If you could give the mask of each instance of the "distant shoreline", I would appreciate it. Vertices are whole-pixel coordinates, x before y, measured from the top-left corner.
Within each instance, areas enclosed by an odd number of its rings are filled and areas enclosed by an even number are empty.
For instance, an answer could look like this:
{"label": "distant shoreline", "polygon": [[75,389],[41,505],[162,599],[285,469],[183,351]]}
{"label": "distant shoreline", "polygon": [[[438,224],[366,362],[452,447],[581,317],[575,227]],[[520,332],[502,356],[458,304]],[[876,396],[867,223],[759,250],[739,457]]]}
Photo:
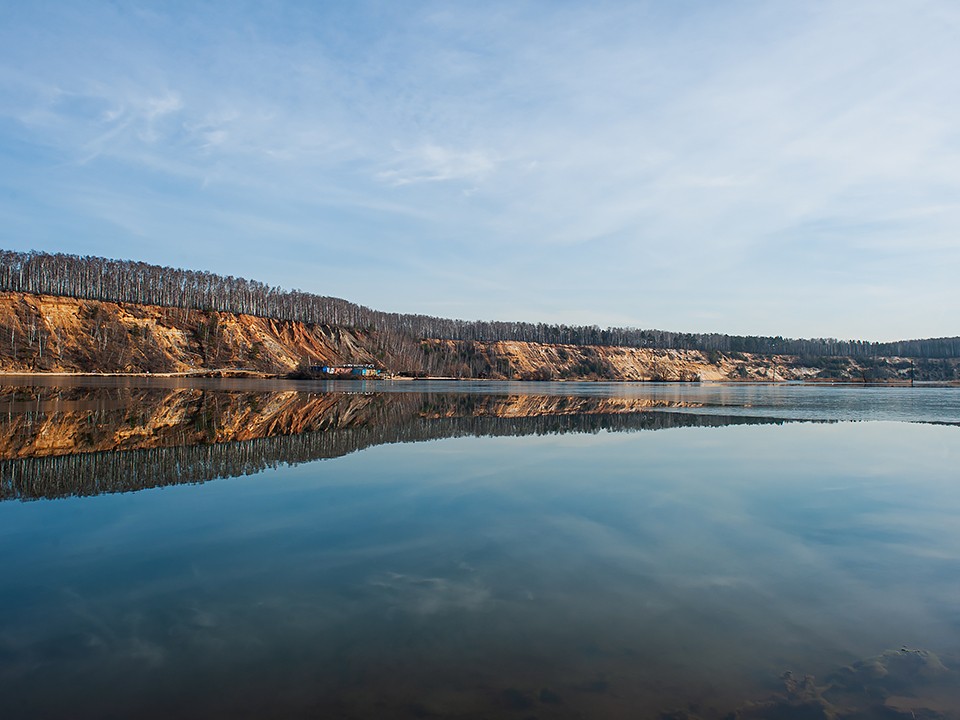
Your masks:
{"label": "distant shoreline", "polygon": [[296,382],[418,382],[519,383],[533,387],[546,383],[557,384],[586,383],[590,384],[605,383],[644,385],[656,384],[711,385],[731,384],[844,386],[853,387],[960,387],[960,381],[906,381],[902,380],[876,381],[839,380],[818,378],[808,378],[797,380],[738,379],[683,381],[648,381],[603,379],[599,380],[577,380],[573,379],[541,380],[470,378],[460,378],[444,376],[429,376],[419,377],[397,376],[324,378],[292,378],[285,375],[246,370],[223,369],[156,373],[134,372],[57,372],[0,371],[0,378],[127,378],[150,379],[225,379],[276,380]]}
{"label": "distant shoreline", "polygon": [[391,380],[477,380],[619,382],[689,382],[773,383],[814,380],[857,385],[868,383],[888,384],[913,380],[944,382],[960,379],[960,358],[861,357],[790,355],[599,344],[575,344],[520,340],[457,340],[349,326],[330,326],[207,310],[194,310],[0,291],[0,327],[5,329],[0,348],[0,373],[84,375],[91,377],[250,378],[325,379],[320,368],[357,369]]}

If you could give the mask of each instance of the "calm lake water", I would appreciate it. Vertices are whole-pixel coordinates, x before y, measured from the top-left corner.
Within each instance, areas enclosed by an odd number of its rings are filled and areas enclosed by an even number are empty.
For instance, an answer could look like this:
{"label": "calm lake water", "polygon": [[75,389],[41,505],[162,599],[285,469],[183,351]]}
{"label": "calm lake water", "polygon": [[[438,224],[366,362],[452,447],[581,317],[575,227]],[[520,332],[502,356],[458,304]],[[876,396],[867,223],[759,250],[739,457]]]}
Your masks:
{"label": "calm lake water", "polygon": [[281,383],[224,381],[30,380],[0,381],[0,718],[724,718],[959,718],[960,696],[960,388],[576,384]]}

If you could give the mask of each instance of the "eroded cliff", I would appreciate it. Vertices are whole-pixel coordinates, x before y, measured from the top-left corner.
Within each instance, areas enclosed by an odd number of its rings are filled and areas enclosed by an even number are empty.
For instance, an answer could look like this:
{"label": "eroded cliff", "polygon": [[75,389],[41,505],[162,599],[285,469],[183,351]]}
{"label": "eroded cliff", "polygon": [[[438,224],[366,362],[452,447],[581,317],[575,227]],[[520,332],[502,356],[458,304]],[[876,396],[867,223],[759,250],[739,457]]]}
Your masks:
{"label": "eroded cliff", "polygon": [[748,354],[601,346],[555,345],[514,341],[482,342],[414,338],[404,335],[269,319],[256,316],[6,292],[0,294],[0,371],[9,372],[132,373],[181,373],[241,370],[274,375],[289,373],[306,364],[372,363],[393,374],[466,378],[538,380],[709,381],[729,380],[774,381],[821,378],[861,381],[879,381],[919,379],[950,380],[959,376],[957,360],[912,361],[895,358],[856,360],[850,358],[802,359],[787,355],[768,356]]}
{"label": "eroded cliff", "polygon": [[0,365],[6,372],[102,372],[161,373],[224,369],[245,369],[274,374],[292,371],[305,358],[321,363],[376,362],[366,348],[370,341],[360,333],[336,328],[292,322],[282,322],[254,316],[95,301],[16,293],[0,293]]}

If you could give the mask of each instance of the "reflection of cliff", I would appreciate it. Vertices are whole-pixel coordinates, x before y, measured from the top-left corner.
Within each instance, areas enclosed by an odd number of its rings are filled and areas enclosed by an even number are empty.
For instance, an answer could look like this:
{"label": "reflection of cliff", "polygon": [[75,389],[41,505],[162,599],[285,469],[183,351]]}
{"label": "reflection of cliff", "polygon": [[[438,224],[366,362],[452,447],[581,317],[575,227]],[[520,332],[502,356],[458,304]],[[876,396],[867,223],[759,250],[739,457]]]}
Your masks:
{"label": "reflection of cliff", "polygon": [[420,441],[461,436],[511,436],[608,431],[633,431],[671,428],[783,422],[778,420],[659,412],[640,412],[627,414],[561,415],[501,418],[490,416],[430,418],[416,417],[398,425],[361,425],[217,444],[185,445],[114,452],[98,452],[0,461],[0,499],[23,499],[48,498],[130,491],[172,484],[200,482],[217,478],[252,474],[280,464],[297,464],[323,458],[336,457],[379,444]]}
{"label": "reflection of cliff", "polygon": [[213,392],[200,389],[84,388],[32,388],[0,388],[0,458],[51,456],[101,451],[141,449],[228,442],[325,430],[360,423],[383,422],[382,412],[406,410],[396,404],[388,404],[371,395],[246,392]]}
{"label": "reflection of cliff", "polygon": [[636,398],[573,397],[541,395],[488,396],[475,395],[270,392],[230,392],[199,389],[0,387],[0,459],[6,459],[242,441],[362,426],[398,425],[416,418],[498,417],[507,418],[584,414],[619,414],[666,407],[689,407],[689,404]]}
{"label": "reflection of cliff", "polygon": [[666,403],[632,398],[575,398],[559,396],[478,396],[474,395],[214,392],[198,390],[4,388],[0,398],[0,499],[48,498],[127,491],[255,473],[280,464],[294,464],[338,456],[380,444],[466,436],[536,435],[572,432],[625,431],[779,421],[723,416],[649,411],[668,407]]}

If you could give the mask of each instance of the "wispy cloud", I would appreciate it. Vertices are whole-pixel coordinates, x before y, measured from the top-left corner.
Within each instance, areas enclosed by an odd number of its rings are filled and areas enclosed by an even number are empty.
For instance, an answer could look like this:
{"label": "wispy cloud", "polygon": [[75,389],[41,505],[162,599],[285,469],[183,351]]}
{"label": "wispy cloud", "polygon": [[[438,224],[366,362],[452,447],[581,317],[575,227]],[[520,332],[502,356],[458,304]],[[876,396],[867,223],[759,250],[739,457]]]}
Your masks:
{"label": "wispy cloud", "polygon": [[402,185],[425,182],[457,181],[476,182],[482,180],[493,171],[496,162],[482,151],[459,151],[428,143],[408,150],[397,150],[398,158],[390,163],[389,168],[376,173],[376,178],[393,185]]}
{"label": "wispy cloud", "polygon": [[459,580],[431,577],[424,577],[395,573],[388,573],[368,581],[372,587],[387,595],[385,602],[400,610],[419,615],[434,615],[442,612],[459,611],[474,611],[482,609],[491,602],[491,592],[476,580]]}
{"label": "wispy cloud", "polygon": [[[0,142],[11,158],[0,178],[0,212],[11,219],[9,244],[138,257],[137,245],[97,235],[114,195],[143,247],[153,252],[174,235],[191,234],[165,262],[187,265],[229,254],[230,272],[256,276],[271,266],[265,255],[296,254],[302,275],[269,277],[268,281],[345,295],[367,304],[443,313],[445,306],[467,316],[553,319],[567,317],[694,330],[881,337],[955,332],[947,322],[933,321],[935,304],[960,302],[955,284],[905,275],[904,254],[937,271],[957,262],[960,182],[960,83],[955,76],[960,9],[945,0],[889,5],[856,1],[839,4],[726,5],[495,3],[473,8],[430,3],[400,10],[371,5],[250,7],[225,14],[217,5],[139,12],[103,4],[79,12],[67,3],[41,16],[26,6],[13,10],[0,32]],[[896,289],[864,312],[856,289],[867,285]],[[819,298],[813,305],[769,290],[770,279]],[[911,295],[920,304],[908,310],[896,296]],[[69,217],[75,233],[64,238],[59,224]],[[259,234],[280,223],[284,232],[268,238]],[[36,223],[21,220],[36,206]],[[231,213],[256,222],[230,222]],[[193,231],[179,217],[195,218]],[[698,326],[709,315],[718,325]]]}

